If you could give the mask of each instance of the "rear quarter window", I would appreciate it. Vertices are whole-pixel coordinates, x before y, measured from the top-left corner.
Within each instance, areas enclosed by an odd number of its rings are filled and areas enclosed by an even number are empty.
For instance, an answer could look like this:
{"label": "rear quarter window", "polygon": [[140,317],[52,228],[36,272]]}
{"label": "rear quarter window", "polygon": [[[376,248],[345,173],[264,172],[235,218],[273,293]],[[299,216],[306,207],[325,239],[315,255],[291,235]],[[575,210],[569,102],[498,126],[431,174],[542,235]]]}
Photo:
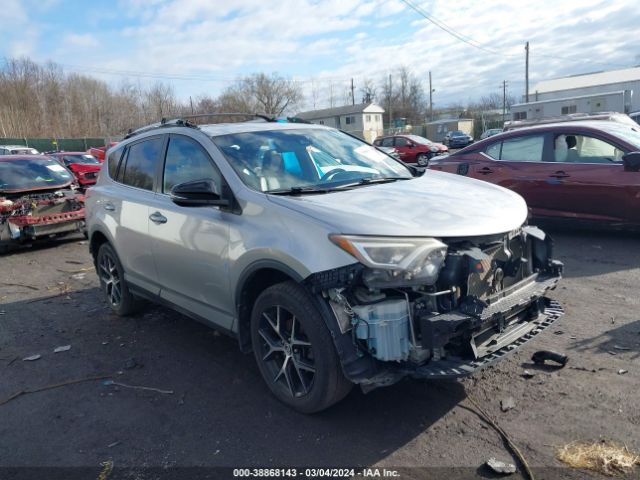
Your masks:
{"label": "rear quarter window", "polygon": [[124,165],[124,172],[122,178],[122,183],[134,187],[146,190],[153,190],[155,177],[163,143],[163,137],[158,137],[151,139],[142,141],[134,144],[129,147],[126,161]]}
{"label": "rear quarter window", "polygon": [[119,149],[110,153],[107,158],[107,164],[109,177],[115,180],[119,165],[124,149]]}

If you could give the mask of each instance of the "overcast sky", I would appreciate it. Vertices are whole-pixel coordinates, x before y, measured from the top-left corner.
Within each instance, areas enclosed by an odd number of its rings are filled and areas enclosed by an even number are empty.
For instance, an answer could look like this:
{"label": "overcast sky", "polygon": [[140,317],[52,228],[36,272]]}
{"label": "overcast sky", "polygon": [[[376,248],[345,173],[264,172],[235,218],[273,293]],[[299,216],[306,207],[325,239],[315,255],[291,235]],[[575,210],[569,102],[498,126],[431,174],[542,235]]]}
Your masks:
{"label": "overcast sky", "polygon": [[640,49],[637,45],[640,4],[639,0],[521,1],[410,1],[472,43],[480,44],[483,49],[473,47],[442,30],[400,0],[130,0],[123,1],[2,0],[3,27],[0,31],[0,57],[28,56],[39,62],[51,60],[62,65],[66,71],[82,71],[117,85],[123,78],[145,84],[161,79],[172,84],[180,98],[206,93],[215,95],[238,76],[259,71],[277,73],[301,81],[308,93],[313,81],[320,91],[319,108],[326,101],[329,81],[342,92],[353,77],[357,89],[367,77],[378,81],[403,64],[424,80],[425,92],[428,88],[428,71],[433,71],[434,106],[468,102],[491,92],[501,92],[502,80],[508,80],[510,92],[519,100],[524,92],[524,45],[527,40],[531,43],[530,76],[531,93],[538,80],[573,74],[640,65]]}

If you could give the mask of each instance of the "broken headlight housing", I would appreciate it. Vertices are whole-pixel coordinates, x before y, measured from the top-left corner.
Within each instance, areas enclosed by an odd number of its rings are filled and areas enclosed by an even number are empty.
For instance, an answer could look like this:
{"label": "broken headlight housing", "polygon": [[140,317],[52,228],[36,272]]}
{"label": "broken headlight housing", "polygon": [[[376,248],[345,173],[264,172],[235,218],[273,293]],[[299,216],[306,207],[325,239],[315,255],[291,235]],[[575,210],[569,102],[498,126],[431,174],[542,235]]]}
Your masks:
{"label": "broken headlight housing", "polygon": [[371,288],[383,288],[405,286],[432,285],[436,282],[446,256],[447,247],[444,243],[432,238],[400,237],[378,237],[343,235],[334,234],[329,236],[330,240],[342,249],[353,256],[368,268],[363,275],[364,284]]}

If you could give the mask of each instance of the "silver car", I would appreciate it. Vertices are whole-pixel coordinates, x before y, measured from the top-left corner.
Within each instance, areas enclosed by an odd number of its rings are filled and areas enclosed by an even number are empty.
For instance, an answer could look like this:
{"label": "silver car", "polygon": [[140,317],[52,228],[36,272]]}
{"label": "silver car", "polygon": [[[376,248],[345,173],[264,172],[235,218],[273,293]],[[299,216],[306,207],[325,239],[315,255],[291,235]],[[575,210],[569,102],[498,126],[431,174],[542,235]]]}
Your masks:
{"label": "silver car", "polygon": [[552,242],[541,230],[526,225],[527,206],[520,196],[504,188],[460,176],[410,168],[368,144],[339,131],[319,125],[257,121],[197,126],[177,119],[138,129],[109,151],[96,186],[87,191],[86,210],[90,247],[103,290],[113,311],[126,316],[139,310],[143,298],[163,304],[236,337],[243,352],[253,352],[265,382],[276,397],[301,412],[317,412],[341,400],[356,383],[366,390],[392,384],[402,378],[448,378],[466,376],[496,360],[537,335],[562,315],[562,307],[545,296],[561,277],[562,264],[552,259]]}

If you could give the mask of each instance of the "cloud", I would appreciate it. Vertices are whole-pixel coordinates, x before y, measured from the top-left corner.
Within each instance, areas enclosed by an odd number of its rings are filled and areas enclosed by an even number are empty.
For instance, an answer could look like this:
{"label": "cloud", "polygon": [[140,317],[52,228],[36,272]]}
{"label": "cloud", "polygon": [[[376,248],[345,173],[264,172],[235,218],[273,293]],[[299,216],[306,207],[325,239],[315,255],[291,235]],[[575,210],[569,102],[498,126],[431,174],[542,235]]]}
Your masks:
{"label": "cloud", "polygon": [[85,49],[98,47],[100,43],[94,35],[90,34],[81,34],[72,33],[66,34],[63,38],[63,46],[66,47],[77,48],[81,48]]}

